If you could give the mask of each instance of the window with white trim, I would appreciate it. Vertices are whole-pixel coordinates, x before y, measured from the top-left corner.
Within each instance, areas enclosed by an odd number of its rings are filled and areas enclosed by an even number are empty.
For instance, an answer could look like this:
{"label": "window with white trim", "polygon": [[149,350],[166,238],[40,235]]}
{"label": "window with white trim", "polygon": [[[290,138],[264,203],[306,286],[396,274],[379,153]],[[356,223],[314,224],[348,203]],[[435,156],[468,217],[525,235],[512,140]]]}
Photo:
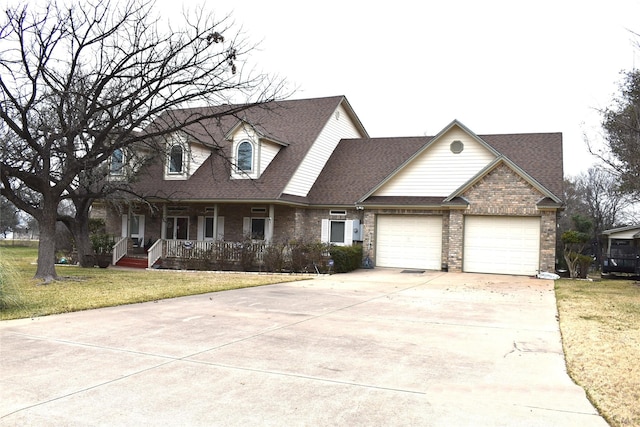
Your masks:
{"label": "window with white trim", "polygon": [[239,143],[237,147],[236,154],[236,162],[238,171],[249,173],[253,171],[253,146],[251,142],[245,140]]}
{"label": "window with white trim", "polygon": [[112,176],[120,176],[124,175],[124,164],[125,158],[123,149],[119,148],[114,150],[110,158],[109,173]]}
{"label": "window with white trim", "polygon": [[174,144],[170,149],[168,163],[168,174],[184,174],[184,147],[179,144]]}
{"label": "window with white trim", "polygon": [[337,220],[323,219],[321,222],[321,242],[328,243],[340,246],[346,245],[347,246],[353,244],[354,220]]}
{"label": "window with white trim", "polygon": [[244,235],[252,240],[265,240],[268,233],[268,226],[269,228],[268,218],[264,217],[245,217],[243,221],[243,231]]}
{"label": "window with white trim", "polygon": [[345,244],[345,221],[338,221],[334,220],[330,222],[330,227],[329,234],[330,238],[328,242],[336,244]]}
{"label": "window with white trim", "polygon": [[[211,241],[213,240],[224,241],[224,216],[197,216],[197,240]],[[204,212],[207,212],[206,208]]]}
{"label": "window with white trim", "polygon": [[166,239],[189,240],[189,217],[166,217],[165,233]]}

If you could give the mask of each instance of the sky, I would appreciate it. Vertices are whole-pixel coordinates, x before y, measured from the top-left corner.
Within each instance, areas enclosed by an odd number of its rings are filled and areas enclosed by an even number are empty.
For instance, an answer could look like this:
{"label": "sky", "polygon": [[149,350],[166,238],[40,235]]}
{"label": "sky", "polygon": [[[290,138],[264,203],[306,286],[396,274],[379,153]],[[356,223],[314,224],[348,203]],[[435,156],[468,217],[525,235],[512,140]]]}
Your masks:
{"label": "sky", "polygon": [[[571,0],[505,1],[445,0],[433,1],[397,0],[389,2],[345,0],[303,1],[218,0],[206,2],[206,7],[218,16],[229,15],[250,42],[259,44],[247,60],[258,70],[285,78],[293,92],[292,99],[345,95],[369,134],[374,137],[435,135],[456,118],[476,134],[543,132],[563,132],[564,176],[575,176],[597,162],[585,145],[585,133],[596,145],[600,140],[600,110],[610,105],[621,77],[620,71],[640,67],[640,39],[629,31],[640,33],[640,0],[575,1]],[[186,3],[190,8],[196,3],[178,0],[156,0],[161,16],[175,16]]]}

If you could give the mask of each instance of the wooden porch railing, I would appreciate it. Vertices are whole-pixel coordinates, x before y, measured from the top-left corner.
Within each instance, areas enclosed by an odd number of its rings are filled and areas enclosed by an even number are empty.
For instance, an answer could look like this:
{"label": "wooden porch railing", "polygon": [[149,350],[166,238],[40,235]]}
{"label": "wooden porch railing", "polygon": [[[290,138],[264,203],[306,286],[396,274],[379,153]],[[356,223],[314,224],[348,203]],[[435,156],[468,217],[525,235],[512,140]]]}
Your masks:
{"label": "wooden porch railing", "polygon": [[116,265],[117,262],[127,254],[128,244],[128,237],[123,237],[113,246],[112,257],[112,265]]}
{"label": "wooden porch railing", "polygon": [[147,256],[148,268],[151,268],[157,260],[161,258],[163,251],[163,240],[158,240],[147,250]]}
{"label": "wooden porch railing", "polygon": [[242,260],[243,252],[250,251],[256,255],[258,261],[262,261],[263,251],[268,246],[264,243],[231,242],[217,241],[196,241],[174,240],[164,240],[162,255],[167,258],[198,259],[217,259],[234,262]]}

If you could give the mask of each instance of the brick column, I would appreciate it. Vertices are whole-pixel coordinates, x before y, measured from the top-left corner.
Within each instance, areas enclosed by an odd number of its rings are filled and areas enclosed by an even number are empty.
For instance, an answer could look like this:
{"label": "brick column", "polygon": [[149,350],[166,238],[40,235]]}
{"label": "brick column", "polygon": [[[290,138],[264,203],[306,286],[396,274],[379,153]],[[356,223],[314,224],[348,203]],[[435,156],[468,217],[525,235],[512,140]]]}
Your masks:
{"label": "brick column", "polygon": [[447,260],[449,272],[462,272],[463,248],[463,234],[464,216],[462,210],[451,210],[449,216],[449,228],[448,251],[448,256]]}

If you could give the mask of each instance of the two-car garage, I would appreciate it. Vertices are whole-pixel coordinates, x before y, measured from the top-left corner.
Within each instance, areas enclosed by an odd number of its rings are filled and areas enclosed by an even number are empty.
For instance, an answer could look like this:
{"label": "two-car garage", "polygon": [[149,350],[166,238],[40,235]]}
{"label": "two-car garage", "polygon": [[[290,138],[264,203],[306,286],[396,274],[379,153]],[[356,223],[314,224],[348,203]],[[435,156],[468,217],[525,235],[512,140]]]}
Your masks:
{"label": "two-car garage", "polygon": [[[464,221],[462,271],[469,272],[523,275],[535,275],[539,268],[540,238],[540,217],[492,216],[465,216]],[[442,251],[443,221],[440,215],[378,215],[376,226],[376,266],[387,267],[440,270],[444,261]]]}

